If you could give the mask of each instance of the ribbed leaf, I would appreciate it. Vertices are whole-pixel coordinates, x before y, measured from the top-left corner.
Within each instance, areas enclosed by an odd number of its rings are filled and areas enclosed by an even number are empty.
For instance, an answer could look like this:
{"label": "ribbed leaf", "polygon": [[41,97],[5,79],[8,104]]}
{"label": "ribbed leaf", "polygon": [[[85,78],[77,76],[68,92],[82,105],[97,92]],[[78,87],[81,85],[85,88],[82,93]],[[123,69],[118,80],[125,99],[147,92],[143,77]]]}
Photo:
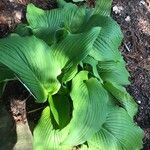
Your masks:
{"label": "ribbed leaf", "polygon": [[84,30],[88,30],[94,27],[94,26],[98,26],[101,27],[101,31],[94,43],[93,48],[89,55],[93,57],[95,60],[99,61],[99,65],[97,65],[99,72],[100,76],[104,81],[108,81],[115,82],[119,84],[123,84],[124,85],[129,84],[128,77],[129,77],[129,73],[127,71],[125,67],[125,63],[122,57],[120,52],[119,52],[118,48],[121,44],[123,36],[119,26],[114,20],[109,17],[106,17],[98,15],[93,15],[95,16],[92,16],[86,24],[87,25],[83,25],[82,29]]}
{"label": "ribbed leaf", "polygon": [[123,62],[117,61],[119,62],[111,61],[105,61],[107,62],[103,61],[105,62],[99,62],[98,67],[98,71],[100,76],[103,80],[104,81],[114,82],[115,83],[121,85],[128,85],[130,83],[128,79],[129,78],[129,74],[125,67],[125,63]]}
{"label": "ribbed leaf", "polygon": [[51,97],[49,97],[49,101],[48,99],[50,106],[50,108],[51,110],[55,120],[59,127],[59,129],[60,129],[64,128],[70,121],[71,117],[70,113],[71,115],[71,105],[69,101],[70,101],[69,97],[67,95],[63,94],[57,94]]}
{"label": "ribbed leaf", "polygon": [[34,130],[34,149],[37,150],[72,150],[72,147],[63,146],[61,145],[60,147],[61,142],[64,140],[68,133],[68,132],[67,128],[62,129],[64,130],[58,131],[60,130],[55,130],[52,123],[52,114],[50,112],[50,108],[48,107],[46,107],[43,111],[42,115],[35,129]]}
{"label": "ribbed leaf", "polygon": [[[67,147],[71,148],[84,142],[97,132],[101,127],[101,125],[105,122],[106,118],[108,95],[107,93],[99,82],[95,79],[94,78],[88,79],[88,72],[85,71],[81,72],[73,79],[73,83],[72,88],[71,97],[73,101],[73,109],[74,107],[72,119],[66,127],[63,126],[68,122],[64,122],[66,123],[61,127],[64,127],[62,130],[56,130],[52,124],[51,120],[52,118],[52,114],[50,114],[50,110],[48,106],[45,110],[44,110],[41,118],[34,132],[34,142],[35,148],[40,150],[41,149],[68,150]],[[64,100],[65,96],[61,98],[56,95],[57,96],[53,96],[53,102],[51,98],[49,100],[52,113],[53,111],[54,118],[59,125],[62,118],[63,120],[63,116],[64,112],[66,117],[68,113],[68,111],[64,111],[65,107],[69,107],[63,102],[58,102]],[[44,143],[43,141],[42,139],[44,139]],[[61,104],[64,103],[64,105]]]}
{"label": "ribbed leaf", "polygon": [[62,69],[64,66],[64,64],[66,64],[65,68],[69,68],[76,64],[77,64],[87,56],[92,49],[93,45],[94,42],[100,32],[100,27],[96,27],[94,28],[93,28],[87,32],[78,34],[68,34],[65,39],[61,42],[57,44],[52,45],[51,49],[52,48],[54,52],[54,54],[59,61],[59,63]]}
{"label": "ribbed leaf", "polygon": [[138,109],[137,106],[136,102],[134,100],[126,90],[125,88],[114,83],[106,82],[105,81],[104,86],[114,97],[115,97],[122,106],[126,109],[128,113],[131,117],[132,118],[133,118],[135,114],[136,114]]}
{"label": "ribbed leaf", "polygon": [[99,14],[105,16],[109,16],[111,11],[112,1],[113,0],[96,0],[96,6],[94,10],[94,14]]}
{"label": "ribbed leaf", "polygon": [[67,82],[69,81],[76,75],[77,71],[77,66],[89,53],[92,50],[93,44],[98,35],[100,31],[100,27],[95,27],[93,28],[87,32],[76,34],[68,34],[61,42],[53,44],[51,47],[51,48],[53,51],[54,55],[59,62],[60,67],[63,68],[62,73],[62,82],[66,83]]}
{"label": "ribbed leaf", "polygon": [[71,32],[73,32],[77,30],[78,28],[82,23],[84,19],[85,14],[85,10],[82,8],[78,8],[76,5],[72,4],[69,3],[68,5],[64,5],[64,7],[63,8],[59,8],[48,11],[43,10],[36,7],[32,4],[29,4],[27,8],[27,20],[29,24],[35,35],[49,43],[50,43],[54,40],[54,36],[56,31],[62,28],[66,28]]}
{"label": "ribbed leaf", "polygon": [[122,33],[119,26],[112,18],[108,17],[106,17],[98,15],[93,15],[85,25],[83,25],[82,29],[84,30],[88,30],[96,26],[97,26],[101,27],[101,31],[94,43],[94,45],[93,49],[90,53],[91,56],[95,59],[99,61],[108,61],[112,60],[116,61],[118,60],[122,60],[122,58],[121,54],[118,50],[118,48],[121,44],[123,37]]}
{"label": "ribbed leaf", "polygon": [[97,18],[97,20],[100,20],[100,27],[102,27],[101,33],[99,35],[97,39],[94,44],[94,51],[90,54],[97,60],[103,61],[116,60],[122,60],[122,57],[120,51],[119,52],[118,48],[121,44],[123,36],[122,34],[119,26],[115,21],[108,17],[99,17],[101,18]]}
{"label": "ribbed leaf", "polygon": [[74,66],[70,67],[72,68],[66,69],[63,71],[63,75],[62,82],[67,83],[69,81],[77,74],[78,70],[77,66],[75,64]]}
{"label": "ribbed leaf", "polygon": [[142,148],[142,144],[143,132],[140,128],[135,125],[130,117],[124,109],[116,107],[116,108],[111,110],[108,115],[106,122],[104,123],[102,128],[99,132],[94,135],[92,139],[88,141],[89,149],[96,150],[138,150]]}
{"label": "ribbed leaf", "polygon": [[60,85],[56,78],[61,72],[61,70],[48,46],[45,43],[38,39],[33,36],[31,37],[21,37],[17,35],[13,35],[9,37],[4,39],[0,39],[0,62],[2,63],[12,70],[21,82],[23,82],[28,89],[30,89],[31,93],[41,102],[45,101],[47,98],[48,93],[49,93],[53,94],[57,92],[60,86]]}
{"label": "ribbed leaf", "polygon": [[72,119],[69,125],[69,133],[63,144],[67,145],[76,146],[83,143],[87,140],[93,135],[100,129],[102,124],[104,123],[106,118],[107,108],[108,95],[107,93],[97,79],[92,78],[88,79],[88,72],[84,71],[82,71],[73,78],[71,96],[73,103],[73,107],[74,107]]}
{"label": "ribbed leaf", "polygon": [[[48,93],[55,94],[59,89],[60,85],[57,79],[57,76],[60,75],[61,71],[64,67],[69,71],[72,66],[76,66],[79,62],[87,56],[89,52],[92,48],[94,41],[99,33],[100,28],[96,27],[86,33],[76,34],[70,34],[63,40],[59,43],[54,45],[50,48],[43,41],[38,39],[33,36],[29,37],[21,37],[17,35],[13,35],[5,39],[0,39],[0,55],[3,57],[0,57],[0,62],[10,68],[16,75],[25,85],[39,101],[46,101]],[[72,72],[68,72],[68,78],[72,78]]]}

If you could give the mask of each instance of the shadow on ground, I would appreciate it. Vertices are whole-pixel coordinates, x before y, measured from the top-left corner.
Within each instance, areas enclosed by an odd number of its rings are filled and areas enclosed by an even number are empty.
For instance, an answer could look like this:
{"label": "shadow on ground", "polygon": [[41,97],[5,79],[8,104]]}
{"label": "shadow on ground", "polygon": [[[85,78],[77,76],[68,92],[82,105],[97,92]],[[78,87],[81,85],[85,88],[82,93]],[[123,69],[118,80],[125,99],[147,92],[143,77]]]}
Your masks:
{"label": "shadow on ground", "polygon": [[1,111],[0,112],[0,149],[3,150],[12,150],[14,146],[17,141],[16,127],[13,119],[9,112],[6,109],[6,108],[2,102],[0,104]]}

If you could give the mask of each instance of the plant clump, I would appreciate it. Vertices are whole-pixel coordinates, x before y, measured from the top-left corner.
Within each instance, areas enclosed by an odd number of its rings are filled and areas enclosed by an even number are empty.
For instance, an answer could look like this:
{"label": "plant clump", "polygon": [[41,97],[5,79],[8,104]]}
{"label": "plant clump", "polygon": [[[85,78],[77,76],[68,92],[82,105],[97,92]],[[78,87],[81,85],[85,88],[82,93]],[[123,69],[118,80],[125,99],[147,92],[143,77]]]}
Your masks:
{"label": "plant clump", "polygon": [[97,0],[95,8],[89,8],[85,5],[81,6],[72,3],[68,3],[62,0],[58,0],[58,8],[50,10],[43,10],[30,3],[27,7],[27,13],[26,15],[28,24],[19,24],[15,32],[7,37],[0,40],[0,88],[2,94],[7,80],[19,80],[29,91],[38,103],[43,103],[47,101],[49,105],[43,110],[41,117],[34,130],[33,135],[33,145],[35,150],[70,150],[77,146],[84,150],[137,150],[142,148],[143,131],[134,123],[133,118],[137,111],[137,105],[133,99],[128,93],[125,88],[129,83],[129,74],[125,67],[125,62],[121,54],[118,49],[122,42],[123,36],[119,26],[110,16],[112,0]]}

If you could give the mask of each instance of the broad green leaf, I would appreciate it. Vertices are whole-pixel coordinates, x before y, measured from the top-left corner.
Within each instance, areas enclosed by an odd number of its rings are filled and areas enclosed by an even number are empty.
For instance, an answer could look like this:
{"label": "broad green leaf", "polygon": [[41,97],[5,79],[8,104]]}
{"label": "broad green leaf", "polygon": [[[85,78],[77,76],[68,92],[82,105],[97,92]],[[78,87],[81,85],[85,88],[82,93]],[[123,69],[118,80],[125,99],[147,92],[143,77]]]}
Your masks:
{"label": "broad green leaf", "polygon": [[49,43],[51,43],[51,42],[54,37],[55,31],[63,27],[64,25],[63,19],[61,15],[61,9],[56,9],[48,11],[49,10],[43,10],[34,6],[33,4],[29,4],[27,7],[27,15],[26,13],[27,20],[34,34],[38,37],[44,40]]}
{"label": "broad green leaf", "polygon": [[96,0],[96,4],[93,14],[99,14],[105,16],[110,16],[112,4],[112,0]]}
{"label": "broad green leaf", "polygon": [[[94,28],[87,33],[75,34],[71,34],[66,37],[63,41],[58,44],[53,45],[50,49],[43,41],[38,39],[33,36],[29,37],[21,37],[17,35],[13,35],[7,38],[0,40],[0,55],[3,57],[0,57],[0,62],[2,63],[13,71],[19,79],[31,92],[39,101],[46,101],[48,93],[54,94],[60,89],[60,84],[57,79],[57,76],[60,75],[61,71],[64,67],[68,70],[71,67],[76,65],[83,59],[87,56],[92,47],[94,41],[99,33],[100,29],[98,28]],[[72,75],[68,75],[68,77]]]}
{"label": "broad green leaf", "polygon": [[135,114],[136,114],[138,109],[137,107],[138,107],[135,101],[134,100],[126,90],[125,88],[114,83],[106,82],[104,84],[105,89],[107,89],[118,101],[127,111],[128,113],[131,117],[132,118],[133,118]]}
{"label": "broad green leaf", "polygon": [[82,23],[84,19],[85,13],[85,9],[81,8],[78,8],[76,5],[72,4],[69,3],[68,5],[64,5],[64,7],[62,8],[53,9],[48,11],[49,10],[43,10],[36,7],[32,4],[29,4],[27,8],[27,16],[26,14],[27,20],[28,22],[35,35],[44,40],[49,44],[53,42],[55,33],[58,30],[62,28],[65,28],[71,32],[75,32]]}
{"label": "broad green leaf", "polygon": [[117,62],[113,61],[102,61],[104,62],[99,62],[98,66],[98,70],[99,74],[103,81],[106,81],[113,82],[119,85],[128,85],[130,83],[128,79],[130,75],[129,75],[128,71],[127,71],[125,66],[125,62],[115,61]]}
{"label": "broad green leaf", "polygon": [[48,100],[50,105],[50,108],[54,117],[54,118],[57,123],[59,127],[59,129],[61,129],[65,127],[70,121],[71,117],[71,106],[70,102],[71,104],[69,97],[67,95],[63,94],[57,94],[51,97],[51,95]]}
{"label": "broad green leaf", "polygon": [[62,77],[63,75],[62,82],[66,83],[72,79],[72,77],[73,79],[76,74],[77,74],[78,70],[77,66],[75,65],[73,66],[67,70],[67,69],[63,71],[63,73]]}
{"label": "broad green leaf", "polygon": [[0,40],[0,63],[4,64],[6,66],[14,72],[17,77],[31,92],[39,102],[44,102],[47,98],[48,93],[53,94],[54,94],[59,90],[60,84],[57,79],[57,76],[61,73],[61,69],[57,63],[57,62],[49,47],[42,41],[38,39],[33,36],[29,37],[21,37],[17,35],[11,35],[10,37],[3,39]]}
{"label": "broad green leaf", "polygon": [[[49,99],[51,109],[48,107],[44,110],[41,118],[37,126],[34,131],[34,145],[35,149],[58,149],[67,150],[66,146],[67,147],[71,148],[84,142],[97,132],[101,127],[101,125],[105,122],[106,118],[108,96],[107,93],[99,82],[95,79],[94,78],[88,79],[88,72],[84,71],[77,74],[75,78],[73,78],[73,82],[71,94],[71,97],[73,101],[73,109],[74,107],[72,119],[68,125],[61,130],[56,130],[52,124],[51,122],[52,116],[53,115],[49,113],[52,111],[54,115],[55,120],[60,123],[59,119],[63,118],[63,114],[67,114],[68,110],[67,112],[61,112],[68,106],[64,106],[61,101],[60,104],[57,102],[60,100],[62,101],[65,100],[65,96],[61,99],[56,95],[52,97],[55,99]],[[43,144],[42,138],[43,139],[45,139]]]}
{"label": "broad green leaf", "polygon": [[61,130],[55,130],[53,125],[52,122],[52,118],[51,120],[52,115],[49,107],[47,107],[43,110],[42,115],[36,127],[35,127],[33,135],[34,135],[33,143],[34,147],[35,150],[72,150],[72,147],[65,146],[61,145],[61,142],[64,140],[68,133],[68,129],[66,128],[60,131]]}
{"label": "broad green leaf", "polygon": [[80,73],[76,75],[72,82],[72,88],[71,95],[70,93],[73,103],[73,109],[74,107],[72,118],[69,125],[69,133],[63,144],[66,145],[76,146],[85,142],[86,141],[100,129],[102,124],[105,122],[107,112],[107,108],[108,94],[102,86],[97,79],[93,78],[88,79],[88,72],[86,71],[81,71]]}
{"label": "broad green leaf", "polygon": [[119,52],[118,48],[121,44],[123,37],[123,35],[119,26],[112,18],[108,17],[106,17],[98,15],[93,15],[89,20],[87,23],[82,26],[81,30],[88,30],[92,28],[97,26],[101,27],[101,31],[94,43],[94,45],[93,49],[90,53],[91,56],[95,59],[99,61],[116,61],[121,60],[122,62],[122,57],[120,52]]}
{"label": "broad green leaf", "polygon": [[122,108],[117,107],[113,109],[109,112],[106,122],[103,125],[100,131],[97,133],[88,141],[89,149],[96,150],[138,150],[142,148],[142,139],[144,135],[142,130],[134,124],[134,123],[131,118],[126,111]]}
{"label": "broad green leaf", "polygon": [[100,32],[100,27],[95,27],[93,28],[87,32],[78,34],[68,34],[65,39],[61,42],[57,44],[52,45],[51,47],[54,52],[55,57],[57,58],[62,69],[64,67],[64,63],[66,65],[65,68],[67,69],[73,66],[74,65],[76,65],[86,57],[92,49],[93,45],[94,42]]}
{"label": "broad green leaf", "polygon": [[87,32],[76,34],[68,34],[61,42],[53,44],[51,47],[51,48],[53,51],[54,55],[59,62],[59,66],[64,69],[62,69],[62,73],[61,75],[62,79],[61,81],[65,83],[69,81],[76,75],[77,71],[77,66],[89,53],[92,50],[93,44],[98,35],[100,31],[100,27],[95,27],[93,28]]}

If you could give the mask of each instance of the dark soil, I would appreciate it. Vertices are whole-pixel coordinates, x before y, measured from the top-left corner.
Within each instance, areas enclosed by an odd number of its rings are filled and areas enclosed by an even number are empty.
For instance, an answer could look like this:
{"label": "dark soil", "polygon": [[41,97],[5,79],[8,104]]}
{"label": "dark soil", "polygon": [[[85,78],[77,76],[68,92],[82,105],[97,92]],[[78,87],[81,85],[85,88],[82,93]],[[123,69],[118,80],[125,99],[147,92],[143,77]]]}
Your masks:
{"label": "dark soil", "polygon": [[[127,67],[131,75],[131,84],[128,88],[128,90],[135,99],[139,105],[139,110],[135,120],[138,124],[145,132],[144,145],[144,150],[150,150],[150,1],[148,0],[114,0],[113,5],[113,16],[116,21],[120,24],[123,31],[125,37],[121,49],[122,53],[127,63]],[[29,2],[31,2],[44,9],[51,9],[56,7],[55,1],[43,0],[0,0],[0,36],[1,38],[6,36],[15,29],[16,25],[21,22],[25,22],[25,18],[26,6]],[[17,88],[18,90],[18,94],[14,96],[13,93],[9,93],[9,98],[7,93],[5,99],[11,99],[13,106],[10,107],[14,110],[8,108],[14,115],[20,121],[26,121],[24,114],[27,112],[29,118],[34,118],[35,123],[38,119],[38,112],[40,113],[44,105],[36,104],[31,96],[26,101],[26,99],[29,94],[19,83],[13,83],[13,87],[11,82],[11,86],[7,88],[7,92],[12,91],[8,88]],[[20,112],[16,112],[16,108],[18,105],[16,107],[16,102],[25,109],[20,109]],[[10,106],[10,103],[6,101],[6,106]],[[27,107],[25,108],[25,102],[27,102]],[[118,7],[119,11],[114,8]]]}
{"label": "dark soil", "polygon": [[[36,123],[39,119],[42,110],[46,107],[47,103],[42,104],[36,103],[34,99],[30,94],[20,82],[16,80],[17,81],[9,81],[6,87],[5,86],[5,91],[4,91],[2,99],[3,99],[3,103],[5,104],[6,108],[11,114],[13,117],[14,122],[15,120],[15,124],[21,123],[20,122],[25,124],[27,121],[28,119],[30,124],[31,121],[32,125],[36,124]],[[34,126],[30,127],[33,128],[33,127]]]}
{"label": "dark soil", "polygon": [[[145,1],[135,0],[130,1],[128,0],[114,0],[113,6],[117,6],[123,8],[120,13],[116,14],[117,13],[113,12],[113,16],[116,21],[120,24],[125,36],[121,49],[123,56],[124,54],[125,61],[126,59],[128,69],[131,75],[131,84],[128,88],[129,93],[133,96],[139,105],[139,110],[135,120],[138,124],[144,131],[145,132],[144,145],[144,150],[150,150],[150,2],[149,0]],[[131,19],[127,21],[127,17]]]}

